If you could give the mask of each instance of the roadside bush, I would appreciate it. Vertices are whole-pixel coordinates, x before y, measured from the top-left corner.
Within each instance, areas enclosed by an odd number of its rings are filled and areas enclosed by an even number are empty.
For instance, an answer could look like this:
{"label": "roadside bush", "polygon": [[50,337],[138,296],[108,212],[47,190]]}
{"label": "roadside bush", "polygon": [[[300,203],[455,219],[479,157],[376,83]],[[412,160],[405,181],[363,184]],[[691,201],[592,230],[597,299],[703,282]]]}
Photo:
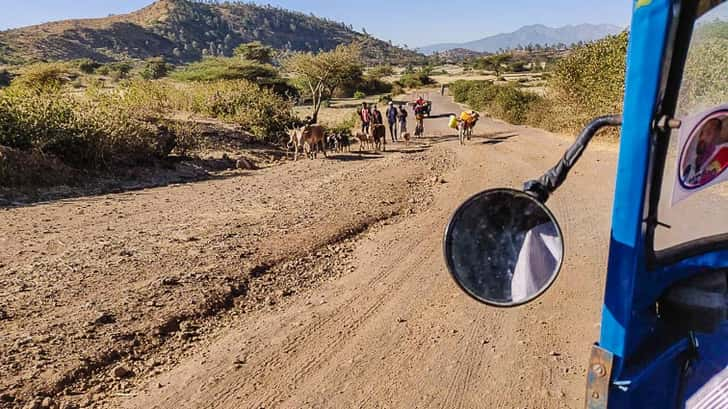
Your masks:
{"label": "roadside bush", "polygon": [[553,71],[542,77],[548,80],[547,94],[543,97],[529,92],[519,87],[519,83],[503,84],[496,84],[486,81],[457,81],[450,85],[450,90],[457,102],[465,103],[478,110],[486,110],[491,114],[512,123],[519,124],[525,123],[559,132],[570,132],[580,130],[591,118],[602,115],[621,112],[624,88],[627,33],[622,33],[575,49],[570,55],[558,61]]}
{"label": "roadside bush", "polygon": [[436,82],[429,76],[428,71],[422,70],[416,72],[403,74],[399,81],[396,82],[401,86],[405,88],[417,88],[433,84]]}
{"label": "roadside bush", "polygon": [[352,136],[352,130],[359,127],[359,114],[353,111],[349,117],[344,119],[337,123],[333,124],[325,124],[323,125],[327,133],[337,133],[345,135],[351,138]]}
{"label": "roadside bush", "polygon": [[106,76],[110,76],[113,80],[117,81],[128,78],[129,75],[133,68],[134,68],[132,64],[128,62],[113,62],[115,63],[110,63],[99,66],[95,71],[96,74]]}
{"label": "roadside bush", "polygon": [[392,76],[395,74],[393,67],[386,65],[379,65],[368,70],[366,74],[369,78],[381,79],[385,77]]}
{"label": "roadside bush", "polygon": [[515,61],[511,63],[510,63],[508,67],[508,68],[510,72],[519,73],[524,72],[529,70],[526,67],[526,63],[522,61]]}
{"label": "roadside bush", "polygon": [[17,84],[20,87],[41,91],[60,88],[65,83],[78,77],[67,64],[61,63],[37,63],[23,68],[20,72],[20,75],[13,80],[13,84]]}
{"label": "roadside bush", "polygon": [[277,94],[271,89],[265,88],[246,80],[234,80],[192,84],[185,89],[183,95],[175,99],[177,109],[198,113],[223,120],[237,123],[261,140],[276,140],[284,134],[294,119],[292,112],[292,103]]}
{"label": "roadside bush", "polygon": [[726,51],[728,44],[728,23],[708,23],[704,29],[709,28],[720,33],[717,28],[724,27],[727,34],[723,37],[716,36],[711,38],[699,36],[692,45],[688,55],[680,97],[679,106],[679,115],[683,115],[710,107],[722,104],[728,101],[728,55]]}
{"label": "roadside bush", "polygon": [[164,158],[174,150],[185,151],[194,145],[193,127],[181,127],[162,118],[161,113],[167,106],[170,96],[166,88],[156,87],[155,83],[141,81],[123,85],[116,90],[107,93],[91,86],[83,98],[76,98],[56,88],[41,89],[20,84],[14,84],[0,95],[0,144],[12,148],[54,156],[67,165],[81,169],[106,169],[118,164],[133,164],[147,162],[154,158]]}
{"label": "roadside bush", "polygon": [[450,83],[450,90],[457,102],[467,104],[478,111],[487,111],[492,115],[514,124],[524,124],[529,118],[529,113],[534,107],[541,103],[542,98],[535,94],[519,89],[515,84],[503,85],[495,85],[489,81],[467,81],[461,80]]}
{"label": "roadside bush", "polygon": [[357,91],[353,94],[353,98],[358,99],[362,99],[366,97],[366,94],[360,91]]}
{"label": "roadside bush", "polygon": [[197,146],[199,132],[192,126],[167,119],[171,110],[182,110],[237,123],[259,138],[273,140],[284,134],[293,119],[291,104],[271,90],[243,80],[188,84],[187,86],[173,86],[163,82],[138,79],[124,82],[112,91],[91,85],[81,98],[67,93],[59,86],[55,69],[44,71],[35,77],[44,79],[45,87],[19,80],[0,92],[0,145],[23,151],[56,157],[68,166],[80,169],[108,169],[117,164],[137,164],[164,157],[175,151],[183,154]]}
{"label": "roadside bush", "polygon": [[529,92],[525,92],[514,86],[499,86],[497,91],[495,97],[489,107],[491,114],[513,124],[524,124],[532,107],[540,102],[541,97],[535,94]]}
{"label": "roadside bush", "polygon": [[353,97],[359,99],[367,95],[373,95],[377,94],[388,93],[392,91],[393,86],[389,83],[368,74],[364,75],[354,75],[354,76],[338,86],[334,94],[335,97],[345,98],[348,97]]}
{"label": "roadside bush", "polygon": [[82,59],[76,61],[76,65],[81,72],[87,74],[93,74],[97,69],[101,67],[101,64],[91,59]]}
{"label": "roadside bush", "polygon": [[143,69],[141,72],[141,77],[148,80],[159,79],[167,76],[170,70],[170,66],[167,64],[163,58],[154,58],[147,60]]}
{"label": "roadside bush", "polygon": [[558,61],[549,80],[549,97],[563,112],[553,118],[555,128],[570,131],[580,130],[592,117],[622,112],[624,89],[628,35],[624,32],[586,45],[576,49],[566,57]]}
{"label": "roadside bush", "polygon": [[136,112],[126,109],[117,102],[118,94],[108,95],[103,98],[78,100],[55,90],[40,92],[33,88],[13,87],[0,97],[0,145],[27,150],[32,150],[54,155],[69,165],[80,168],[104,168],[116,162],[138,161],[147,159],[156,153],[158,142],[156,127],[136,116]]}

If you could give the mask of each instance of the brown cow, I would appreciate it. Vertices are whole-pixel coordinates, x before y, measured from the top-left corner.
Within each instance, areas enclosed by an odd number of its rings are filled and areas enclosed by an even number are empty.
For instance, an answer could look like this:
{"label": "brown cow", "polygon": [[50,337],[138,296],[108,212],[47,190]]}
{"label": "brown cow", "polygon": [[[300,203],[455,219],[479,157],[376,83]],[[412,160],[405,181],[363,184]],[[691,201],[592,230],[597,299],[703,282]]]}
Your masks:
{"label": "brown cow", "polygon": [[375,150],[379,150],[386,151],[386,127],[382,124],[374,124],[371,128],[371,135],[375,145]]}
{"label": "brown cow", "polygon": [[[289,134],[290,138],[288,145],[289,150],[292,144],[295,149],[294,154],[294,161],[297,160],[299,149],[303,148],[304,152],[311,159],[316,158],[318,149],[322,150],[325,157],[327,156],[324,131],[323,127],[316,124],[303,126],[301,129],[294,130]],[[312,149],[317,147],[317,150]]]}
{"label": "brown cow", "polygon": [[369,146],[371,146],[373,141],[370,135],[366,133],[364,133],[360,131],[355,131],[354,136],[359,140],[360,146],[360,155],[366,146],[367,150]]}

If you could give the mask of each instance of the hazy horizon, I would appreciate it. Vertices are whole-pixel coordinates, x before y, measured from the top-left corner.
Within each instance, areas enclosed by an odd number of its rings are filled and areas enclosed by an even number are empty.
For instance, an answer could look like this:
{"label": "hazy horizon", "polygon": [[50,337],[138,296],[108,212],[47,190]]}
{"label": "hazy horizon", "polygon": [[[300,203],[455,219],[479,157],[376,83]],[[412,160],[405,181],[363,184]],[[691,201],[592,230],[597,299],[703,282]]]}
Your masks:
{"label": "hazy horizon", "polygon": [[[516,0],[509,2],[490,2],[476,3],[457,0],[448,1],[449,9],[445,10],[439,0],[420,0],[416,9],[409,3],[378,0],[371,0],[365,3],[371,7],[352,6],[347,2],[331,2],[327,0],[271,0],[253,2],[260,4],[267,4],[307,13],[350,24],[360,32],[364,27],[367,32],[381,39],[415,48],[434,44],[477,40],[487,36],[514,31],[523,26],[541,24],[551,27],[582,24],[611,24],[621,27],[628,27],[631,15],[632,1],[622,1],[611,4],[598,0],[555,0],[547,4],[538,0]],[[24,4],[22,8],[7,9],[0,16],[0,30],[4,30],[66,19],[106,17],[111,14],[121,14],[134,11],[151,4],[154,0],[128,0],[121,4],[114,0],[36,0],[29,4]],[[427,28],[437,24],[437,31]],[[468,10],[467,14],[459,13],[463,10]]]}

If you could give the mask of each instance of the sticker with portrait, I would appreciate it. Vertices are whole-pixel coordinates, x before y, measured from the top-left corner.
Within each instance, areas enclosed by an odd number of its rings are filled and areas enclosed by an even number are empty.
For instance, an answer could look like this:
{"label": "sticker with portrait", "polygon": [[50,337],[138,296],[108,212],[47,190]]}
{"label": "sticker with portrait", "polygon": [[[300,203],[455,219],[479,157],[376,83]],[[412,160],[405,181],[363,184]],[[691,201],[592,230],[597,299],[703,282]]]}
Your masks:
{"label": "sticker with portrait", "polygon": [[680,130],[678,150],[678,157],[676,181],[673,192],[673,205],[702,190],[728,180],[728,105],[724,105],[683,120]]}

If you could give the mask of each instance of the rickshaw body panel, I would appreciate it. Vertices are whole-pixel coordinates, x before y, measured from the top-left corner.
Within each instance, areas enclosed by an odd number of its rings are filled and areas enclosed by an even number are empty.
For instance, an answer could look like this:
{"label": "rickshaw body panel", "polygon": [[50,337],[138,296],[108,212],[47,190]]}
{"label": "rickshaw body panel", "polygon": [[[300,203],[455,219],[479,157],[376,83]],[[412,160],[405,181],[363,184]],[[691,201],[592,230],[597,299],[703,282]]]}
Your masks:
{"label": "rickshaw body panel", "polygon": [[[728,268],[728,251],[715,251],[684,258],[669,265],[653,266],[648,263],[645,239],[647,212],[646,202],[651,186],[655,145],[654,129],[667,74],[666,66],[671,56],[671,38],[680,6],[680,0],[640,0],[635,2],[628,51],[624,116],[616,181],[607,280],[602,316],[600,347],[612,353],[614,357],[608,405],[609,409],[644,408],[676,408],[684,356],[690,347],[688,340],[666,341],[664,323],[659,322],[655,308],[657,300],[664,291],[676,282],[709,269]],[[728,357],[727,326],[723,325],[716,335],[701,334],[698,339],[710,344],[706,347],[713,359]],[[689,385],[687,392],[691,394],[696,385]]]}

